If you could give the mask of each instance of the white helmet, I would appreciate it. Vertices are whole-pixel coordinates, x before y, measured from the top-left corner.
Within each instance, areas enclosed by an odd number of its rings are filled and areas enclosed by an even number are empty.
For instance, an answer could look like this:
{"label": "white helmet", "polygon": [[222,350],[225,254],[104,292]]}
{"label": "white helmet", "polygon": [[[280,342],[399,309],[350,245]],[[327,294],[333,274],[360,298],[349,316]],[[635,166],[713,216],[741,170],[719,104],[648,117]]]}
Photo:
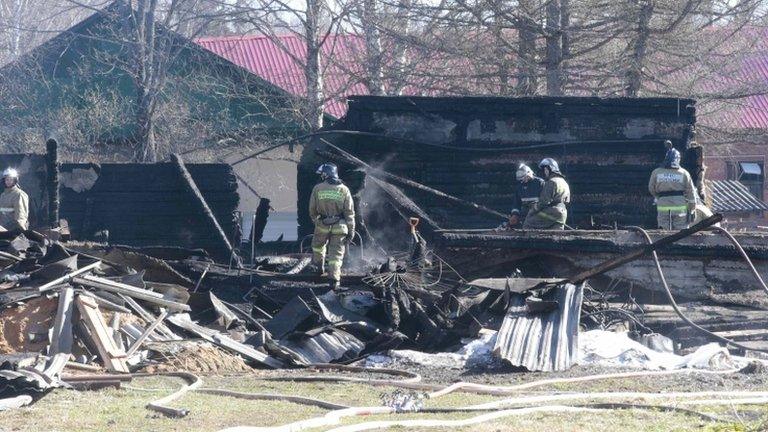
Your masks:
{"label": "white helmet", "polygon": [[534,177],[534,174],[532,169],[526,165],[524,164],[520,164],[516,172],[516,178],[518,181],[522,181],[526,178],[530,178]]}
{"label": "white helmet", "polygon": [[13,168],[8,168],[3,171],[2,176],[3,178],[10,177],[16,179],[20,178],[17,170]]}

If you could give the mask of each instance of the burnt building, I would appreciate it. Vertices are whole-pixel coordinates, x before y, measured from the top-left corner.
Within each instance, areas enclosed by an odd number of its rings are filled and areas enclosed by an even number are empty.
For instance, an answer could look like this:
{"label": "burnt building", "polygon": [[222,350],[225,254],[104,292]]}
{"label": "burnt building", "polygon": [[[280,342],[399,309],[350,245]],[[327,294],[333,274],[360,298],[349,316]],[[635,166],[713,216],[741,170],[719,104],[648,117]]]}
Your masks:
{"label": "burnt building", "polygon": [[518,164],[526,163],[534,168],[543,157],[556,158],[571,187],[572,201],[569,210],[568,225],[588,229],[618,225],[655,226],[655,207],[646,186],[652,170],[659,166],[665,155],[663,140],[670,140],[684,156],[684,162],[698,184],[703,181],[701,147],[685,152],[696,118],[694,100],[671,98],[645,98],[542,97],[528,98],[459,97],[386,97],[356,96],[349,99],[349,113],[315,139],[313,150],[305,152],[299,171],[299,233],[308,234],[313,229],[307,214],[307,204],[312,185],[317,181],[314,171],[318,164],[328,159],[339,162],[343,177],[360,199],[361,212],[369,225],[385,230],[392,225],[390,216],[394,210],[402,216],[427,216],[433,228],[493,228],[504,220],[467,206],[459,206],[438,196],[415,189],[401,188],[410,203],[399,209],[392,208],[392,192],[382,195],[375,191],[383,186],[380,181],[374,184],[354,166],[335,156],[327,143],[336,145],[375,167],[468,201],[474,202],[505,214],[509,213],[516,184],[515,173]]}

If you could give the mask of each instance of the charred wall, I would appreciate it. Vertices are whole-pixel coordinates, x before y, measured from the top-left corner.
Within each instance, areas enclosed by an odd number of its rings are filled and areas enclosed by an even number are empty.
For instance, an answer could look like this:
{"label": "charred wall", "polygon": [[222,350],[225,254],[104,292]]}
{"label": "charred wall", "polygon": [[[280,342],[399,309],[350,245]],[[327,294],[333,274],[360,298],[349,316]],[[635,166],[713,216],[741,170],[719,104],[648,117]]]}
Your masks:
{"label": "charred wall", "polygon": [[[534,166],[544,157],[554,157],[571,185],[572,195],[568,224],[584,228],[614,223],[653,226],[655,222],[654,206],[646,185],[651,171],[659,165],[664,155],[663,140],[670,139],[683,155],[695,121],[695,102],[689,99],[657,98],[642,99],[561,97],[519,98],[458,97],[448,98],[355,96],[349,99],[348,115],[332,126],[330,130],[364,132],[357,135],[340,132],[317,139],[313,147],[322,150],[325,140],[336,144],[370,164],[450,194],[485,205],[504,213],[509,212],[515,187],[515,170],[518,163],[525,162]],[[443,228],[488,228],[496,226],[501,221],[470,209],[460,208],[432,196],[410,190],[403,190]],[[299,171],[299,207],[300,231],[305,234],[312,231],[306,208],[309,194],[316,179],[314,168],[323,160],[313,152],[305,152]],[[349,185],[356,189],[363,185],[362,178],[353,178]],[[351,166],[341,164],[342,175],[350,175]],[[694,163],[701,158],[688,157]]]}
{"label": "charred wall", "polygon": [[[73,237],[79,239],[92,239],[97,232],[108,230],[110,243],[138,246],[151,246],[155,245],[203,248],[214,254],[222,255],[222,246],[204,218],[198,204],[186,190],[176,167],[170,163],[150,164],[63,164],[60,171],[61,217],[68,220]],[[236,182],[231,166],[224,164],[186,164],[189,171],[228,237],[239,242],[239,227],[234,217],[239,201]]]}

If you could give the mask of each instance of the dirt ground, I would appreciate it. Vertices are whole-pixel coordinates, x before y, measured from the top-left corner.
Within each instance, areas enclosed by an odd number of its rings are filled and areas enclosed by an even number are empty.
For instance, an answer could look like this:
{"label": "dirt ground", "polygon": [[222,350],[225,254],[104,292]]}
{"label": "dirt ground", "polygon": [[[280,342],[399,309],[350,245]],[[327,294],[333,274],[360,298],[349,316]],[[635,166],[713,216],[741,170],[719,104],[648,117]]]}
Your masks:
{"label": "dirt ground", "polygon": [[185,344],[173,352],[168,352],[162,355],[163,359],[143,369],[142,372],[151,373],[181,371],[211,375],[246,374],[254,374],[259,372],[245,363],[242,358],[222,350],[208,343],[193,343]]}
{"label": "dirt ground", "polygon": [[[57,309],[57,300],[43,296],[31,300],[21,306],[4,309],[0,311],[0,354],[6,354],[20,352],[36,352],[41,351],[48,345],[47,333],[53,322]],[[32,337],[40,334],[39,340]]]}
{"label": "dirt ground", "polygon": [[[182,385],[180,379],[167,377],[135,378],[121,389],[91,391],[55,390],[30,407],[0,413],[0,431],[28,431],[51,430],[74,431],[213,431],[236,426],[277,426],[326,414],[328,410],[289,402],[247,400],[192,392],[172,403],[173,407],[190,409],[190,415],[175,420],[146,410],[146,403],[170,394]],[[411,430],[486,432],[509,431],[592,431],[596,432],[663,431],[768,431],[768,405],[728,405],[716,407],[686,407],[715,418],[719,421],[707,420],[696,414],[655,408],[605,409],[592,412],[565,413],[545,412],[506,417],[460,428],[415,428]],[[221,388],[250,393],[299,395],[352,406],[381,406],[382,397],[397,391],[391,387],[375,387],[361,383],[270,381],[265,378],[317,375],[321,373],[302,370],[283,370],[225,376],[202,376],[204,388]],[[764,370],[756,373],[740,373],[716,376],[696,374],[688,374],[549,385],[521,392],[521,396],[571,392],[633,391],[656,392],[718,390],[768,390],[768,374]],[[421,374],[425,382],[447,383],[459,380],[497,384],[512,384],[559,377],[573,377],[618,371],[578,366],[564,373],[534,373],[498,370],[487,372],[430,368],[409,368]],[[374,415],[344,420],[341,425],[382,420],[425,419],[465,419],[478,415],[473,413],[404,413],[395,415]],[[464,393],[454,393],[425,402],[425,408],[459,407],[499,400],[501,397]],[[656,405],[677,406],[675,401],[662,399],[651,402]],[[354,377],[384,377],[380,374],[355,374]],[[314,428],[309,431],[329,430],[333,427]],[[346,373],[334,371],[322,374],[341,375]]]}

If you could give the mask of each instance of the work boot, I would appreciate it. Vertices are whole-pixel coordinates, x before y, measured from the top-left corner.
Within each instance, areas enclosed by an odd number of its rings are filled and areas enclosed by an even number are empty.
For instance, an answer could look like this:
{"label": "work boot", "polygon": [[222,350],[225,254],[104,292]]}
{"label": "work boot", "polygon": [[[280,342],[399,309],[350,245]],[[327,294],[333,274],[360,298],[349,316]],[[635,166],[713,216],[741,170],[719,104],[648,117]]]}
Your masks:
{"label": "work boot", "polygon": [[316,264],[311,264],[307,266],[307,270],[310,274],[318,276],[322,276],[325,274],[325,270],[323,266],[319,266]]}

